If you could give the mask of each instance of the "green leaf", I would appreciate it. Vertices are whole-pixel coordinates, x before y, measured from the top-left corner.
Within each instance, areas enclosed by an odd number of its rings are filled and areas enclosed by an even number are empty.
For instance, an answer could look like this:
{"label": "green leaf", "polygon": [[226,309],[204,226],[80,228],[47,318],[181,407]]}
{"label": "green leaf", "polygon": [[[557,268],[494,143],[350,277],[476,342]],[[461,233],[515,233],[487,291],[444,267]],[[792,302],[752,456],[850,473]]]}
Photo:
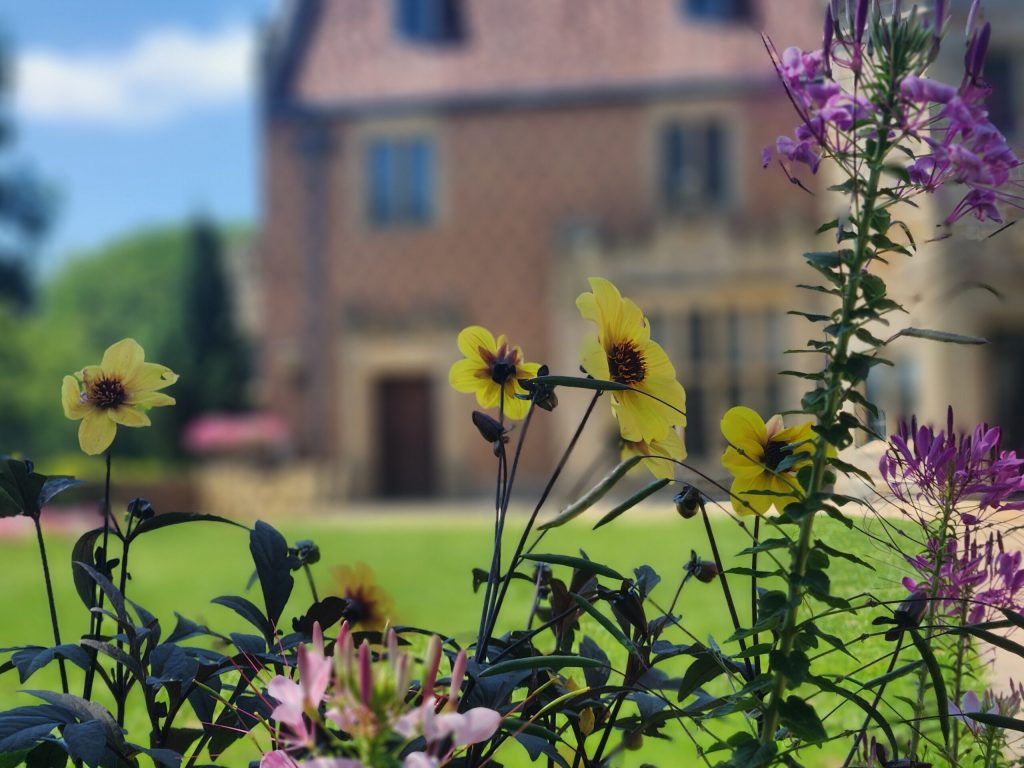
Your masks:
{"label": "green leaf", "polygon": [[262,521],[257,521],[250,535],[250,549],[256,568],[265,602],[266,616],[272,626],[277,626],[294,585],[286,540],[276,529]]}
{"label": "green leaf", "polygon": [[670,479],[666,478],[660,478],[650,483],[632,495],[627,499],[615,507],[593,526],[594,530],[612,521],[642,501],[669,484]]}
{"label": "green leaf", "polygon": [[588,614],[596,620],[631,654],[637,654],[637,649],[633,642],[629,639],[615,623],[599,611],[594,605],[578,594],[570,593],[574,601]]}
{"label": "green leaf", "polygon": [[557,517],[539,526],[539,530],[545,530],[561,526],[577,517],[596,503],[613,487],[624,477],[627,472],[639,463],[642,457],[638,456],[633,456],[621,462],[582,497],[578,500],[564,509]]}
{"label": "green leaf", "polygon": [[917,629],[910,628],[909,633],[929,672],[937,702],[936,706],[944,741],[948,747],[950,731],[948,698],[941,669],[932,651]]}
{"label": "green leaf", "polygon": [[782,724],[786,726],[792,734],[804,741],[811,743],[818,743],[827,740],[827,734],[821,721],[813,707],[803,699],[795,695],[789,697],[780,704],[779,708]]}
{"label": "green leaf", "polygon": [[873,567],[865,561],[853,554],[833,548],[820,539],[815,539],[814,544],[814,548],[819,550],[832,557],[842,558],[859,565],[869,568]]}
{"label": "green leaf", "polygon": [[787,689],[794,689],[803,683],[809,674],[810,660],[806,654],[801,651],[795,650],[784,656],[781,651],[774,651],[769,654],[771,668],[785,676]]}
{"label": "green leaf", "polygon": [[596,379],[589,377],[577,377],[550,375],[546,376],[539,376],[528,381],[546,386],[563,386],[574,388],[603,391],[631,391],[632,387],[618,382]]}
{"label": "green leaf", "polygon": [[1024,720],[1014,718],[1007,716],[994,713],[971,712],[969,713],[964,713],[964,716],[981,723],[1003,729],[1018,731],[1024,731]]}
{"label": "green leaf", "polygon": [[96,583],[84,570],[74,567],[74,563],[79,562],[85,563],[91,566],[95,566],[95,549],[98,542],[103,533],[103,527],[99,527],[86,532],[76,541],[71,554],[73,580],[76,589],[84,605],[90,609],[96,605]]}
{"label": "green leaf", "polygon": [[860,707],[879,727],[885,735],[890,745],[891,754],[896,755],[899,751],[894,732],[889,724],[876,708],[863,698],[855,693],[834,683],[826,678],[817,676],[809,678],[822,689],[840,696]]}
{"label": "green leaf", "polygon": [[625,578],[613,569],[601,563],[586,558],[556,554],[524,554],[523,559],[557,565],[568,566],[589,573],[601,575],[621,581]]}
{"label": "green leaf", "polygon": [[480,673],[480,677],[490,677],[509,672],[528,670],[544,669],[579,668],[595,668],[603,666],[600,661],[580,656],[570,655],[551,655],[547,656],[537,656],[500,662],[487,668]]}
{"label": "green leaf", "polygon": [[154,530],[184,523],[204,521],[227,523],[248,530],[247,526],[232,520],[215,515],[210,514],[179,512],[170,512],[157,515],[148,519],[141,521],[128,537],[128,541],[133,541],[137,536]]}
{"label": "green leaf", "polygon": [[888,340],[889,343],[900,336],[927,339],[944,343],[949,343],[969,345],[980,345],[988,343],[987,339],[941,331],[909,327],[900,331]]}
{"label": "green leaf", "polygon": [[731,671],[738,672],[742,669],[733,664],[730,670],[730,663],[710,649],[702,646],[695,653],[696,657],[687,668],[681,680],[676,699],[681,702],[699,688],[721,675]]}

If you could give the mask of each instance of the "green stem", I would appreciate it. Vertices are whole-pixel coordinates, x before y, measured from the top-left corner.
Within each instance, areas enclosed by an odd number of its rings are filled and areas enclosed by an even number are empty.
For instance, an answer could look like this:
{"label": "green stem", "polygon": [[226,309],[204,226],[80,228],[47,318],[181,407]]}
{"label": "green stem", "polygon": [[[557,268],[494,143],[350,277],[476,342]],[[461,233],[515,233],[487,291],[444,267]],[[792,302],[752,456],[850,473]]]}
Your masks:
{"label": "green stem", "polygon": [[[111,515],[110,491],[111,481],[111,449],[105,452],[105,478],[103,504],[104,521],[102,543],[103,562],[98,569],[102,574],[109,559],[108,545]],[[98,640],[102,625],[102,611],[104,600],[104,593],[97,585],[93,585],[94,592],[97,596],[96,601],[96,609],[92,611],[90,619],[90,635]],[[90,666],[86,671],[82,697],[87,700],[91,699],[97,655],[97,651],[90,650]]]}
{"label": "green stem", "polygon": [[[878,195],[883,163],[888,147],[885,141],[877,140],[875,154],[870,163],[870,170],[857,223],[857,234],[854,254],[843,288],[843,298],[837,327],[834,351],[828,362],[824,379],[828,394],[825,408],[819,419],[820,431],[827,434],[837,423],[839,412],[845,399],[842,375],[854,329],[853,322],[863,270],[869,260],[869,242],[872,220]],[[813,526],[817,508],[805,513],[800,523],[800,532],[791,563],[788,607],[781,630],[780,649],[782,657],[788,657],[793,650],[799,627],[799,610],[804,594],[803,582],[811,549]],[[784,671],[775,669],[775,679],[760,735],[761,744],[773,744],[780,719],[780,707],[787,685],[787,677]],[[829,462],[826,439],[817,439],[806,494],[808,498],[816,498],[822,491]],[[889,123],[886,118],[877,133],[880,137],[886,135]]]}
{"label": "green stem", "polygon": [[[944,565],[944,559],[949,536],[949,524],[953,510],[952,500],[948,492],[943,506],[934,565],[931,574],[928,602],[928,612],[924,640],[930,646],[935,633],[939,602],[938,597],[941,571]],[[907,756],[912,759],[916,756],[921,736],[921,731],[917,724],[923,722],[926,693],[929,685],[927,669],[923,664],[917,675],[916,695],[911,722],[915,724],[913,728]]]}
{"label": "green stem", "polygon": [[[966,633],[962,633],[957,639],[953,683],[954,688],[953,695],[953,703],[960,707],[963,690],[963,681],[966,658],[971,646],[970,636]],[[951,750],[951,763],[955,765],[958,761],[960,742],[960,720],[952,717]],[[958,626],[963,627],[967,625],[968,616],[971,599],[971,594],[967,593],[961,601],[959,620]]]}
{"label": "green stem", "polygon": [[[60,636],[58,618],[56,610],[51,578],[40,519],[37,515],[33,520],[35,526],[49,608],[51,622],[55,645],[60,646],[62,642]],[[67,694],[69,690],[65,661],[63,657],[59,655],[58,660],[63,693]]]}
{"label": "green stem", "polygon": [[319,599],[312,573],[308,563],[303,563],[303,569],[305,573],[314,602],[314,603],[318,603]]}

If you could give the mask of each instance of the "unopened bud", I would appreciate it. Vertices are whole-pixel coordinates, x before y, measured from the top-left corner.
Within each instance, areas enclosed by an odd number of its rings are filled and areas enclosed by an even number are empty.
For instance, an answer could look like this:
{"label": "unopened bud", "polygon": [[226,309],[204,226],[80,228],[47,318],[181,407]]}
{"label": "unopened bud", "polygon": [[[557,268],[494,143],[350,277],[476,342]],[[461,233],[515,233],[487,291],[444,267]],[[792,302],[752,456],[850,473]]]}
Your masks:
{"label": "unopened bud", "polygon": [[136,497],[128,503],[127,509],[129,516],[141,520],[152,518],[156,514],[148,500]]}
{"label": "unopened bud", "polygon": [[702,504],[701,493],[697,488],[688,484],[684,486],[683,490],[676,494],[673,498],[678,514],[685,519],[689,519],[695,516]]}
{"label": "unopened bud", "polygon": [[486,442],[490,443],[507,442],[508,440],[507,431],[500,422],[489,415],[481,411],[472,411],[472,421]]}
{"label": "unopened bud", "polygon": [[642,748],[643,744],[643,734],[638,732],[627,732],[623,737],[623,745],[627,750],[636,751]]}
{"label": "unopened bud", "polygon": [[897,618],[902,620],[915,627],[919,625],[924,616],[928,606],[928,601],[929,597],[927,591],[918,589],[914,592],[903,601],[895,612]]}
{"label": "unopened bud", "polygon": [[691,551],[691,555],[689,560],[684,567],[685,573],[703,583],[710,583],[720,574],[720,570],[715,562],[701,559],[695,551]]}
{"label": "unopened bud", "polygon": [[[529,397],[523,399],[531,399],[539,407],[550,412],[557,406],[558,402],[554,386],[537,382],[536,379],[523,379],[518,382],[526,391],[530,393]],[[545,365],[541,365],[538,370],[537,377],[543,377],[549,375],[549,368]],[[524,396],[518,395],[522,399]]]}

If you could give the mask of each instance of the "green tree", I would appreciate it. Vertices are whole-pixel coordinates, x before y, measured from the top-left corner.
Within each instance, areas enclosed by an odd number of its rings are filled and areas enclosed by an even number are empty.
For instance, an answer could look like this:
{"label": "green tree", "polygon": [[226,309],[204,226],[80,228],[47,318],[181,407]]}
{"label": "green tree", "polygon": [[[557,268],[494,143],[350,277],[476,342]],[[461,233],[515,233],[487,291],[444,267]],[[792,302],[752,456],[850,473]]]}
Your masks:
{"label": "green tree", "polygon": [[[5,302],[22,312],[30,306],[33,296],[30,263],[51,223],[53,212],[53,195],[32,171],[8,159],[0,167],[0,302]],[[5,46],[0,40],[0,156],[7,156],[14,137],[14,129],[5,103],[10,84],[10,65]]]}
{"label": "green tree", "polygon": [[247,349],[236,328],[235,315],[224,262],[224,242],[220,232],[206,217],[197,217],[189,227],[183,302],[184,355],[177,364],[181,379],[176,387],[176,415],[182,424],[204,412],[240,410],[246,406],[245,392],[249,369]]}

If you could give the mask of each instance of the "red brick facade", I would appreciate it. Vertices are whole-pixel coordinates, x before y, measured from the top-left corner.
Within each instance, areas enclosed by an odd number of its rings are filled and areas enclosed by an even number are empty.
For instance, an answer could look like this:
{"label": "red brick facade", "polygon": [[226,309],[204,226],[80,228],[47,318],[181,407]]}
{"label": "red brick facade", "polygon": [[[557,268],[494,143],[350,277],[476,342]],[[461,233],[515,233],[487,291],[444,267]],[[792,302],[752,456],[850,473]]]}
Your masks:
{"label": "red brick facade", "polygon": [[[712,260],[742,265],[745,243],[777,241],[780,222],[808,223],[807,205],[780,174],[760,169],[760,147],[792,128],[793,119],[754,25],[813,44],[818,25],[814,0],[757,1],[750,23],[711,23],[687,17],[678,0],[465,0],[463,40],[445,45],[412,44],[395,33],[392,3],[379,0],[323,0],[297,3],[269,43],[265,129],[265,220],[261,249],[267,292],[263,365],[266,401],[289,418],[303,452],[328,462],[343,494],[387,493],[375,380],[396,376],[423,377],[436,413],[428,439],[440,479],[433,491],[457,493],[487,488],[493,460],[470,426],[471,397],[448,392],[446,370],[456,358],[455,336],[463,325],[479,323],[522,344],[529,358],[573,374],[576,363],[570,340],[587,329],[572,319],[572,297],[586,289],[587,268],[572,257],[572,232],[597,233],[604,253],[650,249],[667,230],[678,235],[680,264],[659,271],[617,262],[604,265],[628,294],[669,302],[661,290],[713,265],[686,251],[712,230],[726,233],[726,251],[712,251]],[[436,153],[435,216],[427,227],[377,229],[366,219],[366,146],[378,136],[427,136]],[[659,134],[667,121],[717,120],[725,132],[726,203],[677,217],[666,217],[659,194]],[[527,483],[537,484],[565,438],[561,422],[542,413],[523,472]],[[560,417],[570,424],[579,412]]]}

